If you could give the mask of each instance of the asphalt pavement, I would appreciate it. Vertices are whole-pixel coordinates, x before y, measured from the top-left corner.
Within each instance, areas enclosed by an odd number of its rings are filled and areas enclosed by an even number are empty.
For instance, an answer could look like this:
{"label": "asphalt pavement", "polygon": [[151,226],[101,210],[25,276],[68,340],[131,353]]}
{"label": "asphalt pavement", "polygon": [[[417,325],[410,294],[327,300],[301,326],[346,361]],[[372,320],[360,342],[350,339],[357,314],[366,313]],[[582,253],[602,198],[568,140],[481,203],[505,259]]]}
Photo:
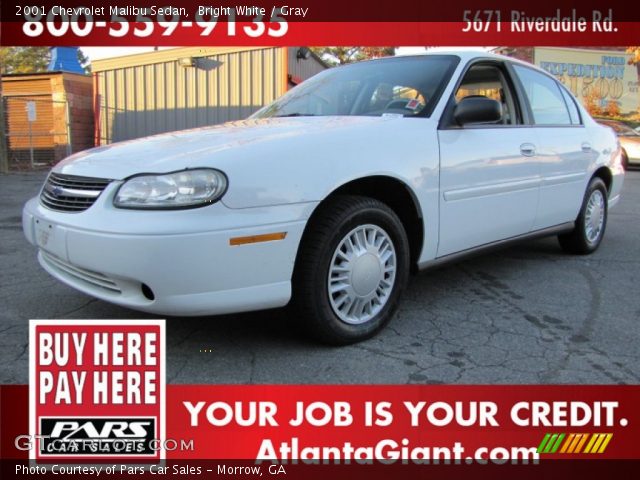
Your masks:
{"label": "asphalt pavement", "polygon": [[[562,253],[555,238],[534,241],[413,276],[394,321],[377,338],[352,346],[336,348],[313,344],[290,328],[296,320],[287,309],[216,317],[167,319],[167,382],[187,384],[352,383],[432,383],[506,383],[529,384],[546,383],[640,384],[640,171],[628,172],[621,203],[611,211],[603,245],[591,256],[569,256]],[[0,175],[0,384],[26,384],[28,380],[28,319],[118,319],[158,318],[95,300],[54,280],[38,266],[35,249],[25,241],[21,228],[21,207],[27,199],[36,194],[45,176],[43,172]]]}

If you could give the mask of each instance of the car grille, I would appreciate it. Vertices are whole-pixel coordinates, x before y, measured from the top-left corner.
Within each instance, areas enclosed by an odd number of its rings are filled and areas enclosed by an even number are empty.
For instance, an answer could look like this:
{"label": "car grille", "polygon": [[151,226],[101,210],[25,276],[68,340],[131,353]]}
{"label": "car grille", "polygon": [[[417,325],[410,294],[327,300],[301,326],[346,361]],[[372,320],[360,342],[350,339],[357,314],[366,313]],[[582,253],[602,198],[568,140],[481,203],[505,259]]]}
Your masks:
{"label": "car grille", "polygon": [[61,273],[88,284],[94,287],[98,287],[111,293],[120,294],[123,292],[114,281],[108,277],[100,273],[78,267],[63,260],[42,250],[41,251],[42,259],[49,267]]}
{"label": "car grille", "polygon": [[111,180],[95,178],[50,173],[45,184],[40,197],[41,202],[44,206],[53,210],[69,212],[80,212],[86,210],[94,203]]}

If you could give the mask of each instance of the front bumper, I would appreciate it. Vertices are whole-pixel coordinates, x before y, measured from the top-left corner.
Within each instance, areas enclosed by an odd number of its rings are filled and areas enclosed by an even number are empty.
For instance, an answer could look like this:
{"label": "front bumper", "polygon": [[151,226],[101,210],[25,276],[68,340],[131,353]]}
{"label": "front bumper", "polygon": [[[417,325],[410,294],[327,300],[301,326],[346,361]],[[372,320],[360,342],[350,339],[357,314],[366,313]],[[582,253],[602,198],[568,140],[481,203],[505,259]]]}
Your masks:
{"label": "front bumper", "polygon": [[[28,241],[39,248],[38,259],[44,269],[59,280],[84,293],[109,302],[138,310],[165,315],[212,315],[279,307],[288,303],[291,295],[291,278],[297,250],[307,219],[316,204],[304,204],[239,210],[229,209],[221,203],[195,210],[149,212],[118,210],[111,207],[107,195],[103,196],[86,212],[72,214],[53,211],[42,206],[37,198],[30,200],[23,209],[23,230]],[[230,238],[267,234],[286,231],[285,239],[235,246],[230,245]]]}

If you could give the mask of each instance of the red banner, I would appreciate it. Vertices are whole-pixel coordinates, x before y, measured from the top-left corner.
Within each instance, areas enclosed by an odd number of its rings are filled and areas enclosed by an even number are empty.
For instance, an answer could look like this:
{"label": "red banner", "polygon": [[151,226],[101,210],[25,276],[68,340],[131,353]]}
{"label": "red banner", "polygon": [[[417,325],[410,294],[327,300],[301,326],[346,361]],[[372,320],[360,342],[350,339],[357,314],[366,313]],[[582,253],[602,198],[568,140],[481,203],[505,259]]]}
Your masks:
{"label": "red banner", "polygon": [[399,1],[387,6],[358,2],[346,8],[342,3],[310,0],[281,4],[262,1],[234,4],[228,2],[212,5],[186,1],[175,5],[157,6],[154,1],[120,2],[87,6],[80,0],[67,0],[63,2],[47,1],[32,5],[3,2],[0,11],[0,40],[3,45],[27,46],[46,45],[172,46],[227,45],[245,46],[330,45],[513,45],[627,46],[636,44],[640,13],[632,2],[561,2],[552,6],[541,3],[515,7],[512,2],[496,1],[490,3],[475,1],[437,5],[423,2]]}
{"label": "red banner", "polygon": [[249,2],[202,2],[198,0],[183,0],[179,2],[158,2],[154,0],[114,0],[107,2],[87,2],[83,0],[42,0],[38,2],[13,2],[3,1],[0,11],[1,21],[21,21],[25,16],[30,19],[39,14],[60,18],[64,16],[82,21],[90,16],[92,20],[110,20],[114,15],[131,20],[144,17],[151,18],[161,15],[162,21],[195,20],[197,16],[207,17],[214,16],[224,19],[232,18],[239,21],[253,21],[258,15],[268,19],[277,15],[283,19],[310,22],[410,22],[414,21],[437,22],[449,22],[462,21],[466,13],[474,21],[476,13],[487,15],[490,11],[494,20],[501,21],[523,20],[528,21],[561,19],[575,22],[583,18],[588,21],[609,16],[616,22],[631,21],[640,21],[640,13],[634,3],[622,0],[584,0],[577,2],[570,0],[559,0],[551,4],[542,2],[516,3],[509,0],[470,0],[437,4],[413,0],[397,0],[392,3],[375,3],[358,0],[347,3],[336,0],[293,0],[285,2],[275,2],[271,0],[253,0]]}
{"label": "red banner", "polygon": [[482,31],[465,30],[469,26],[464,22],[292,22],[284,24],[271,22],[256,24],[248,22],[221,22],[214,26],[198,25],[192,22],[172,23],[170,27],[153,22],[96,22],[82,35],[75,34],[69,24],[43,22],[35,24],[12,22],[2,23],[1,39],[2,45],[27,46],[44,46],[48,45],[71,46],[81,45],[92,46],[171,46],[175,45],[192,46],[219,45],[223,46],[300,45],[350,45],[355,44],[365,46],[390,45],[502,45],[521,46],[534,45],[557,46],[565,45],[580,46],[625,46],[637,43],[637,34],[640,22],[620,22],[614,27],[615,31],[594,30],[594,24],[588,23],[583,32],[573,30],[552,32],[543,26],[538,30],[506,23],[485,25]]}
{"label": "red banner", "polygon": [[[512,459],[532,463],[536,460],[585,460],[640,459],[640,444],[636,441],[640,415],[636,407],[640,401],[640,386],[274,386],[231,386],[227,385],[167,386],[165,443],[168,459],[234,459],[254,462],[261,458],[265,463],[303,463],[307,460],[329,458],[336,464],[376,464],[399,464],[466,463],[510,463]],[[27,386],[5,386],[1,388],[2,458],[26,459],[28,452],[27,432]]]}

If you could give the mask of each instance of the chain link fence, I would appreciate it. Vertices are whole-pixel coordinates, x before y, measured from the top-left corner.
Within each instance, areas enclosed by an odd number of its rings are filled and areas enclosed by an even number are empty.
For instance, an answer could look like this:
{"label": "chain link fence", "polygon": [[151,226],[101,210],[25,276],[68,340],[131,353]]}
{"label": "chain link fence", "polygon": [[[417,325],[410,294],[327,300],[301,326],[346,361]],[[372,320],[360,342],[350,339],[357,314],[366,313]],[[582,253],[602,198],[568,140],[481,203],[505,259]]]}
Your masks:
{"label": "chain link fence", "polygon": [[9,170],[28,170],[48,167],[56,163],[71,153],[72,149],[70,130],[69,108],[66,101],[53,101],[49,95],[40,96],[5,96],[1,99],[4,103],[6,141],[9,166]]}

